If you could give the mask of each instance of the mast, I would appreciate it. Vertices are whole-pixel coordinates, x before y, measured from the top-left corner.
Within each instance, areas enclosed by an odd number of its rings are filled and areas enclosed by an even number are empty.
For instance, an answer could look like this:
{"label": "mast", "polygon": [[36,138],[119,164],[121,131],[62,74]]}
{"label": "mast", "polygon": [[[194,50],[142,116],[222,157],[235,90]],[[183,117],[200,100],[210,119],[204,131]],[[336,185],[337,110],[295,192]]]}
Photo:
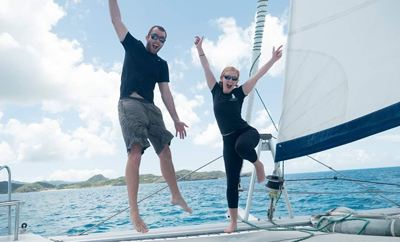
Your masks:
{"label": "mast", "polygon": [[[268,0],[258,0],[256,20],[255,34],[252,53],[252,64],[250,72],[250,76],[252,76],[258,71],[259,59],[261,52],[262,41],[265,23],[265,16],[266,18]],[[249,125],[251,121],[251,120],[253,104],[254,100],[254,89],[253,89],[248,96],[247,105],[247,110],[245,120],[246,120]]]}
{"label": "mast", "polygon": [[[256,18],[256,23],[254,40],[252,54],[252,65],[250,71],[250,76],[252,76],[258,71],[259,59],[261,52],[262,41],[265,23],[265,19],[267,11],[267,6],[268,0],[258,0]],[[256,177],[255,168],[253,168],[249,188],[246,206],[243,216],[243,220],[248,221],[254,188],[255,182]],[[245,118],[248,124],[250,124],[254,99],[254,87],[248,96],[246,117]],[[261,139],[258,147],[259,147],[257,155],[259,157],[260,155]]]}

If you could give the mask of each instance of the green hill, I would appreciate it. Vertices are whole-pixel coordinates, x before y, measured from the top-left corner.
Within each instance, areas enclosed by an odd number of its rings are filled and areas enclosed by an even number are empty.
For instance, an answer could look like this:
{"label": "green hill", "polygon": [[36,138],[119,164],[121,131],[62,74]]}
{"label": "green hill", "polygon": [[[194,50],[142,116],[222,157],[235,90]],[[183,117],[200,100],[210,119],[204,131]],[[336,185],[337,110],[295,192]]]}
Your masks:
{"label": "green hill", "polygon": [[[193,171],[187,170],[181,170],[176,172],[176,180],[181,179],[180,181],[202,180],[219,179],[221,179],[226,178],[226,174],[224,172],[220,171],[201,172],[197,172],[190,174]],[[158,183],[165,182],[164,178],[162,177],[160,177],[156,182]]]}
{"label": "green hill", "polygon": [[[0,194],[7,194],[8,192],[8,181],[1,181],[0,184]],[[13,191],[22,186],[24,184],[19,184],[12,182],[12,187],[11,187],[12,189],[11,190]]]}
{"label": "green hill", "polygon": [[41,185],[37,183],[32,183],[34,184],[28,184],[21,186],[14,191],[16,193],[20,193],[31,192],[42,191],[47,189]]}
{"label": "green hill", "polygon": [[87,180],[87,182],[97,182],[109,180],[109,179],[100,174],[96,175]]}
{"label": "green hill", "polygon": [[[45,181],[36,182],[31,184],[20,184],[12,183],[12,190],[17,193],[24,192],[34,192],[55,189],[75,189],[95,187],[114,186],[126,186],[126,181],[125,177],[120,177],[115,179],[111,179],[107,178],[100,174],[99,174],[92,177],[85,181],[81,182],[77,182],[66,184],[55,185]],[[190,174],[193,171],[187,170],[181,170],[176,172],[176,179],[184,178],[180,181],[200,180],[219,179],[227,178],[226,177],[225,173],[221,171],[197,172]],[[166,182],[162,176],[150,174],[142,174],[139,178],[140,184],[144,184]],[[7,181],[3,182],[0,182],[0,193],[7,193]],[[64,183],[61,180],[60,183]]]}

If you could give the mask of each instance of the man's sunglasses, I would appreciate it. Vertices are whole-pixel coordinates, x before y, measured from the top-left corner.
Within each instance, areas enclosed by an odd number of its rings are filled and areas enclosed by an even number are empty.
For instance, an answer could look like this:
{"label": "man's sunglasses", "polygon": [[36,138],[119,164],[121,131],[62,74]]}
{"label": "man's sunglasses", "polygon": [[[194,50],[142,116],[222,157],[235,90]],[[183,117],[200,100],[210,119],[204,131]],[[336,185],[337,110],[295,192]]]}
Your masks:
{"label": "man's sunglasses", "polygon": [[151,37],[151,39],[155,40],[159,39],[160,42],[163,43],[166,41],[166,38],[162,36],[161,37],[157,34],[155,33],[150,35]]}
{"label": "man's sunglasses", "polygon": [[238,79],[238,77],[236,76],[224,75],[224,77],[227,81],[228,80],[232,79],[232,81],[237,81]]}

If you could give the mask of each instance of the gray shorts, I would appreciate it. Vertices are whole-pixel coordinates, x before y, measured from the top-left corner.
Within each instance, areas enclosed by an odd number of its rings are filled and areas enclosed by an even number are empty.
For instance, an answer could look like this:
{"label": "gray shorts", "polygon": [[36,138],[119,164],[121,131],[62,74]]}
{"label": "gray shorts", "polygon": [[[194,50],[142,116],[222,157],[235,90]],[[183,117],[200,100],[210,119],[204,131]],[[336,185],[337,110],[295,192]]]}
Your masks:
{"label": "gray shorts", "polygon": [[142,154],[150,146],[149,139],[157,154],[160,154],[166,144],[170,144],[170,142],[174,136],[166,129],[160,109],[153,104],[146,101],[132,98],[127,98],[125,99],[120,99],[118,107],[119,119],[128,155],[134,143],[139,143],[142,148]]}

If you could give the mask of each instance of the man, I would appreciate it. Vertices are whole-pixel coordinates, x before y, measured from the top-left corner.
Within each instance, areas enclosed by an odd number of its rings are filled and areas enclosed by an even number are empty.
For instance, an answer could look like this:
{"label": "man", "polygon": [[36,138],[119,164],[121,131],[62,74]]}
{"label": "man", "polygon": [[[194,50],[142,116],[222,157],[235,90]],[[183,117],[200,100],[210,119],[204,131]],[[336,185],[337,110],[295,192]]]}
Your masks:
{"label": "man", "polygon": [[170,189],[172,197],[170,202],[175,205],[179,205],[187,212],[192,213],[192,210],[187,205],[180,192],[177,184],[169,146],[173,136],[165,127],[161,112],[153,103],[155,83],[158,83],[162,99],[174,122],[176,133],[182,140],[186,136],[185,123],[181,122],[177,114],[172,96],[168,85],[169,79],[169,72],[167,62],[159,57],[157,53],[163,46],[166,40],[167,34],[164,28],[157,26],[152,27],[146,37],[147,42],[146,47],[139,41],[130,34],[121,19],[120,11],[116,0],[109,0],[109,8],[112,21],[118,37],[125,50],[125,58],[121,78],[120,97],[118,109],[121,127],[128,154],[128,158],[125,172],[130,206],[130,218],[133,225],[138,232],[145,233],[149,230],[147,226],[143,221],[139,213],[137,202],[137,198],[139,186],[139,168],[142,154],[150,145],[148,139],[149,139],[159,157],[162,174]]}

